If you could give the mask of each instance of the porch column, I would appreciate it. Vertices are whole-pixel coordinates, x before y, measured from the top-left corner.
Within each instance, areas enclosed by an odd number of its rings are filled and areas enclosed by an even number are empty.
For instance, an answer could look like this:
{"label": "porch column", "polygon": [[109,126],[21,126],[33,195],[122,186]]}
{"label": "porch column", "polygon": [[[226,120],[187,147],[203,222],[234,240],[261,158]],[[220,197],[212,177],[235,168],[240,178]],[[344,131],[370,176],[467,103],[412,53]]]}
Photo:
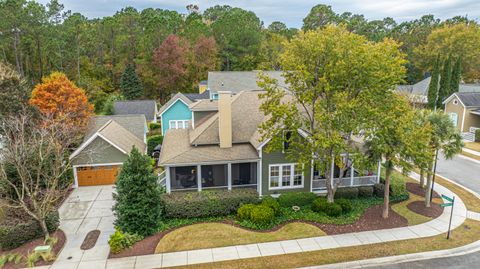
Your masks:
{"label": "porch column", "polygon": [[227,163],[227,178],[228,190],[231,190],[232,188],[232,163],[228,162],[230,163]]}
{"label": "porch column", "polygon": [[377,183],[380,183],[381,171],[381,161],[378,162],[377,178]]}
{"label": "porch column", "polygon": [[171,180],[170,167],[166,166],[168,167],[165,167],[166,171],[166,191],[167,193],[171,193]]}
{"label": "porch column", "polygon": [[351,173],[350,178],[350,186],[353,186],[354,184],[354,168],[353,163],[350,168],[351,171],[349,172]]}
{"label": "porch column", "polygon": [[256,181],[257,185],[257,191],[260,197],[262,194],[262,162],[260,159],[257,163],[257,177]]}
{"label": "porch column", "polygon": [[201,173],[201,165],[197,165],[197,183],[198,191],[202,191]]}

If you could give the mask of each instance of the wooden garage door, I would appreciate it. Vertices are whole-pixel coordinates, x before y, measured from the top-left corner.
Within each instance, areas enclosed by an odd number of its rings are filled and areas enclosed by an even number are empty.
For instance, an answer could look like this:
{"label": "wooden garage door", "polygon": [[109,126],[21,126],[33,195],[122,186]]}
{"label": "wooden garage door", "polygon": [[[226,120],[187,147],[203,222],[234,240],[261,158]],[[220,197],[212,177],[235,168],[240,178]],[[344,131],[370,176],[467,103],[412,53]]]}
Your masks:
{"label": "wooden garage door", "polygon": [[90,167],[77,167],[77,177],[79,186],[84,186],[103,185],[114,184],[119,170],[120,166],[92,166]]}

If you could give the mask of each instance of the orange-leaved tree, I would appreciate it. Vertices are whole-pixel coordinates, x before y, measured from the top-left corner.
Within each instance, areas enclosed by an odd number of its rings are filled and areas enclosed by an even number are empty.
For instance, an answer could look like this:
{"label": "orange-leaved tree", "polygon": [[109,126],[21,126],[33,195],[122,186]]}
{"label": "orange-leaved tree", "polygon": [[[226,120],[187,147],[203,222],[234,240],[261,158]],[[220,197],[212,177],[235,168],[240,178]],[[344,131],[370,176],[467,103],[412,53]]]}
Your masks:
{"label": "orange-leaved tree", "polygon": [[89,104],[84,90],[76,86],[73,82],[69,80],[65,74],[58,72],[53,72],[48,76],[42,78],[42,83],[37,84],[32,92],[30,104],[37,107],[41,113],[55,120],[63,121],[67,124],[71,124],[79,127],[83,127],[87,125],[89,117],[93,114],[93,105]]}

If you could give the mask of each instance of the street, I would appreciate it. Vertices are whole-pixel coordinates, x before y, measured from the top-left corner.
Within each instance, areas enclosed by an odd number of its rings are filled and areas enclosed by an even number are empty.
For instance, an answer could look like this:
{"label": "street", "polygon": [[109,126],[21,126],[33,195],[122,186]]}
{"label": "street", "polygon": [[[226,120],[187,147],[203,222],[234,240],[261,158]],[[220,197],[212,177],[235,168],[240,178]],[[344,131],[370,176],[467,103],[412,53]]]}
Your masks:
{"label": "street", "polygon": [[[480,162],[476,162],[461,156],[457,156],[450,160],[445,160],[442,155],[437,165],[437,174],[438,174],[456,182],[480,194]],[[480,263],[480,252],[472,253],[471,254],[444,258],[439,258],[428,260],[417,261],[381,266],[368,267],[368,268],[389,269],[397,269],[428,268],[443,269],[466,268],[478,268]]]}

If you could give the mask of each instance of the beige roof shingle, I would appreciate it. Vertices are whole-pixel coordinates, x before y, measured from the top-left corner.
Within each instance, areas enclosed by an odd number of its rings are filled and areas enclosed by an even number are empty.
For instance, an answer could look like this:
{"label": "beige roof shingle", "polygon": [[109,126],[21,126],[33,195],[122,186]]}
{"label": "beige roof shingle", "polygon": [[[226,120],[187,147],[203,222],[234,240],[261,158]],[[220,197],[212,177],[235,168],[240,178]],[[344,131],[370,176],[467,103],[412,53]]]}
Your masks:
{"label": "beige roof shingle", "polygon": [[204,100],[199,100],[193,103],[189,106],[192,111],[218,111],[218,102],[217,100],[203,99]]}
{"label": "beige roof shingle", "polygon": [[106,124],[103,128],[98,131],[98,133],[101,137],[106,139],[115,145],[123,150],[124,152],[129,153],[134,145],[140,152],[145,152],[146,148],[146,144],[116,122],[112,120]]}

